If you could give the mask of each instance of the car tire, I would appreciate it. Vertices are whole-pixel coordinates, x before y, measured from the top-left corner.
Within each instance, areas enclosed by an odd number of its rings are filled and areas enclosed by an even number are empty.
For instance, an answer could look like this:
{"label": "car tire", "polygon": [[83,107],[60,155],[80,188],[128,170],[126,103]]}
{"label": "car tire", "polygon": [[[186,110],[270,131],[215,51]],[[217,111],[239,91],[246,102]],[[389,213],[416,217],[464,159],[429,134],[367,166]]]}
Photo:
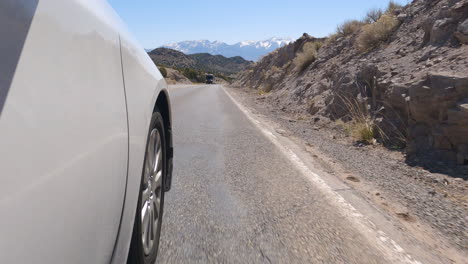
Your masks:
{"label": "car tire", "polygon": [[[164,184],[166,172],[166,145],[164,123],[160,112],[156,110],[152,117],[147,138],[146,148],[138,201],[132,238],[127,264],[151,264],[155,263],[158,251],[164,203]],[[158,138],[160,148],[158,150]],[[157,204],[159,200],[159,211]],[[159,165],[161,170],[158,173]]]}

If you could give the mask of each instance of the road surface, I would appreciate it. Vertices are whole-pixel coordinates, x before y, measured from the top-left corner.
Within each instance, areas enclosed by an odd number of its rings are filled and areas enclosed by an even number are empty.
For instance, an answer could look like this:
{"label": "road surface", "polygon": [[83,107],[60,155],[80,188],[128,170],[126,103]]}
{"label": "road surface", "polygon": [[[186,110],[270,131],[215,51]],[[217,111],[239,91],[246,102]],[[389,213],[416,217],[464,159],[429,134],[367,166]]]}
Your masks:
{"label": "road surface", "polygon": [[175,150],[173,188],[165,197],[164,217],[158,263],[373,263],[400,262],[391,259],[351,221],[324,196],[323,192],[302,175],[297,165],[288,158],[238,107],[219,85],[203,85],[172,88],[173,124]]}

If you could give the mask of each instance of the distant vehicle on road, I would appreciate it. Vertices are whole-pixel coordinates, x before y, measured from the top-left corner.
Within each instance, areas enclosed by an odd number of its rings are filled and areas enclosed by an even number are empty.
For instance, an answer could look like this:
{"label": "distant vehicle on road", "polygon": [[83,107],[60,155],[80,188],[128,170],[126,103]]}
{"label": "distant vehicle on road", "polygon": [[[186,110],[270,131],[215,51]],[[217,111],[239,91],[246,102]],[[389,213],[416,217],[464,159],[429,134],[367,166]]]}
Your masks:
{"label": "distant vehicle on road", "polygon": [[164,194],[171,186],[173,149],[172,138],[170,97],[164,79],[144,50],[125,30],[121,21],[106,1],[84,0],[0,0],[0,32],[5,36],[0,43],[0,220],[0,263],[126,263],[154,263],[157,256],[164,204]]}
{"label": "distant vehicle on road", "polygon": [[214,82],[215,77],[214,76],[213,74],[206,74],[206,84],[213,84]]}

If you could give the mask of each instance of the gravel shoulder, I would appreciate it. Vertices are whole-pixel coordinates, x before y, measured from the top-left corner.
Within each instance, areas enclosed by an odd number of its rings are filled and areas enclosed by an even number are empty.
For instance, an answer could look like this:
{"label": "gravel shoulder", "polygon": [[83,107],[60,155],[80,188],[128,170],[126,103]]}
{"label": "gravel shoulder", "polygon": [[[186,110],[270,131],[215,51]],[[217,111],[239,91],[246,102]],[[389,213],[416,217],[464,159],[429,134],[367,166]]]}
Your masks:
{"label": "gravel shoulder", "polygon": [[358,191],[369,200],[376,204],[378,208],[399,220],[403,231],[411,232],[414,236],[441,254],[445,255],[455,263],[464,263],[468,255],[468,228],[466,224],[468,217],[468,166],[452,167],[440,162],[423,157],[409,160],[402,151],[391,151],[378,145],[359,145],[336,128],[323,125],[317,125],[316,120],[310,120],[306,117],[299,117],[278,109],[268,95],[259,95],[257,90],[238,88],[226,88],[240,103],[249,108],[255,113],[275,123],[280,127],[281,134],[294,138],[303,144],[305,150],[309,152],[325,170],[341,179],[352,188]]}

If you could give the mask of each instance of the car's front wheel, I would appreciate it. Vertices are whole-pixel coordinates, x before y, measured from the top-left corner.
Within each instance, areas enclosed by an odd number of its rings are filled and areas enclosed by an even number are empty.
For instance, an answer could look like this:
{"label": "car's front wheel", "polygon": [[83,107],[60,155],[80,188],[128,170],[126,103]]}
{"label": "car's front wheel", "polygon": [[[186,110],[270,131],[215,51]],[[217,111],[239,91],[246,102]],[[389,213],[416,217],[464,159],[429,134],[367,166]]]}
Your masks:
{"label": "car's front wheel", "polygon": [[153,264],[156,259],[158,251],[163,211],[164,199],[164,176],[166,172],[166,147],[163,118],[158,110],[153,114],[147,139],[145,159],[139,196],[132,239],[127,263],[138,264]]}

